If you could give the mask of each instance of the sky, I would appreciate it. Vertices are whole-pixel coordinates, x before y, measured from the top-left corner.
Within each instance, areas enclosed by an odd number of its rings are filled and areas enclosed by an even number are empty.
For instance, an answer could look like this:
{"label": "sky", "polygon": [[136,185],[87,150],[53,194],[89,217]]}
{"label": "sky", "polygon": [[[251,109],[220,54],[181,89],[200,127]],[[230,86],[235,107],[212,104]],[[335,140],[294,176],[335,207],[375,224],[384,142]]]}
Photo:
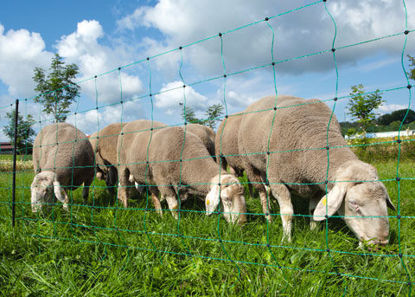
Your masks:
{"label": "sky", "polygon": [[[7,125],[6,113],[10,111],[16,99],[20,100],[20,111],[25,115],[31,114],[36,120],[36,131],[50,123],[51,119],[33,99],[36,95],[32,78],[34,67],[49,68],[52,57],[57,53],[68,63],[76,63],[80,70],[76,80],[81,88],[80,95],[71,107],[71,113],[67,120],[86,133],[91,134],[111,123],[146,118],[174,125],[183,123],[182,114],[183,104],[192,107],[201,118],[209,105],[220,103],[225,106],[226,113],[230,114],[243,111],[248,105],[265,96],[279,94],[322,99],[332,108],[340,121],[353,120],[347,113],[348,96],[352,85],[363,84],[367,93],[380,89],[385,102],[377,111],[378,115],[398,109],[412,107],[405,71],[409,71],[408,54],[415,56],[415,8],[415,1],[391,0],[330,0],[326,2],[309,0],[277,1],[266,0],[246,1],[193,0],[125,1],[116,0],[60,1],[45,0],[41,1],[3,1],[0,11],[0,127]],[[8,138],[0,130],[0,142]],[[340,98],[333,107],[333,97]],[[404,4],[408,10],[406,18]]]}

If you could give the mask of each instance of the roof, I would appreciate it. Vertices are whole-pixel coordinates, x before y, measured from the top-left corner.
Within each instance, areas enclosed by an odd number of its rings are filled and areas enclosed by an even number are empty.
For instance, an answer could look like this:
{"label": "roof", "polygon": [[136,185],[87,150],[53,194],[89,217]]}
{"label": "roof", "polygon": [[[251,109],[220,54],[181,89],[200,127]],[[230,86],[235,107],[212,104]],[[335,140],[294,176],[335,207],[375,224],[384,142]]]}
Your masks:
{"label": "roof", "polygon": [[13,148],[12,144],[8,142],[0,142],[0,150],[12,150]]}

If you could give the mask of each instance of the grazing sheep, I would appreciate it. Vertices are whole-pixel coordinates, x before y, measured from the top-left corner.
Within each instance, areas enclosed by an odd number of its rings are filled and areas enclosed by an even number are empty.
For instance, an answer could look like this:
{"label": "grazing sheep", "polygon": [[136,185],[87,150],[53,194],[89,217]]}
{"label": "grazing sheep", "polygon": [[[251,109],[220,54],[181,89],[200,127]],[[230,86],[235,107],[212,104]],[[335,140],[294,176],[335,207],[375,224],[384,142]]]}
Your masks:
{"label": "grazing sheep", "polygon": [[[134,180],[134,178],[130,172],[130,167],[135,166],[134,162],[146,162],[147,158],[147,150],[150,139],[151,133],[145,133],[148,132],[157,131],[161,128],[166,127],[166,125],[160,122],[147,120],[137,120],[128,123],[124,126],[121,134],[119,135],[117,143],[117,170],[119,174],[119,183],[118,198],[126,208],[128,206],[127,195],[128,197],[127,190],[135,183],[136,189],[140,192],[145,184]],[[148,136],[146,139],[143,138],[136,141],[136,134],[144,134]],[[152,197],[153,201],[158,197]]]}
{"label": "grazing sheep", "polygon": [[64,210],[68,208],[69,199],[67,194],[67,190],[73,190],[84,183],[83,193],[84,203],[88,199],[89,187],[93,180],[94,176],[94,156],[91,144],[85,134],[68,123],[57,123],[46,126],[42,129],[36,137],[33,149],[33,162],[36,175],[31,186],[31,199],[32,211],[36,212],[42,207],[42,203],[46,202],[50,203],[54,202],[53,193],[59,201],[63,203]]}
{"label": "grazing sheep", "polygon": [[[243,223],[246,219],[245,200],[243,194],[243,188],[236,177],[225,172],[210,158],[202,158],[208,154],[206,147],[197,136],[187,131],[184,142],[184,134],[185,128],[177,127],[168,127],[153,131],[149,128],[151,122],[142,120],[129,123],[124,129],[124,136],[120,136],[119,145],[122,140],[126,148],[134,147],[139,149],[121,151],[120,158],[120,164],[126,164],[119,170],[120,178],[119,200],[127,202],[125,187],[128,183],[127,178],[132,175],[135,182],[141,184],[158,185],[149,187],[150,192],[155,196],[161,193],[161,199],[166,200],[173,216],[177,218],[178,202],[175,196],[183,197],[183,195],[192,194],[204,197],[208,216],[212,213],[222,200],[224,216],[227,221]],[[135,133],[130,132],[138,130],[137,125],[142,130],[146,124],[147,130]],[[147,146],[142,144],[149,144],[147,157]]]}
{"label": "grazing sheep", "polygon": [[111,194],[115,194],[115,187],[117,183],[118,177],[116,166],[117,160],[117,145],[118,137],[121,131],[122,127],[126,125],[126,123],[113,123],[98,131],[91,135],[89,139],[92,145],[93,150],[95,154],[95,160],[97,167],[97,178],[105,180],[108,188],[108,190]]}
{"label": "grazing sheep", "polygon": [[[194,134],[198,136],[207,149],[209,153],[209,155],[214,157],[214,139],[215,135],[214,131],[210,128],[206,126],[198,124],[187,124],[187,131]],[[140,186],[136,181],[135,183],[132,176],[130,176],[129,181],[131,184],[134,183],[136,188],[139,193],[142,193],[143,189],[142,185]],[[159,200],[152,194],[152,199],[155,205],[160,205]],[[167,126],[159,122],[154,122],[158,128]],[[185,193],[181,200],[187,199],[187,195]],[[158,211],[159,214],[162,215],[162,211]],[[149,125],[148,128],[152,128]],[[143,144],[147,146],[147,143]],[[140,129],[145,129],[144,127]]]}
{"label": "grazing sheep", "polygon": [[211,157],[212,156],[215,160],[215,132],[210,128],[206,126],[198,124],[189,124],[188,122],[187,127],[187,131],[192,133],[199,137],[202,142],[205,146]]}
{"label": "grazing sheep", "polygon": [[238,136],[239,126],[242,118],[242,114],[233,114],[223,120],[218,127],[217,132],[215,139],[215,148],[216,158],[218,162],[220,161],[222,165],[225,170],[229,165],[231,172],[233,172],[239,176],[243,176],[243,167],[241,157],[243,157],[239,155],[238,144]]}
{"label": "grazing sheep", "polygon": [[[272,193],[279,203],[284,233],[283,239],[291,240],[292,219],[293,211],[290,192],[309,200],[309,207],[315,221],[321,221],[337,212],[344,217],[346,223],[356,235],[361,243],[366,242],[380,244],[388,244],[389,222],[387,216],[387,207],[394,208],[383,183],[379,182],[376,168],[359,160],[347,145],[341,134],[339,123],[328,106],[316,99],[307,100],[289,96],[279,96],[277,100],[273,97],[266,97],[254,103],[247,108],[241,122],[239,132],[239,152],[250,155],[243,159],[245,167],[257,172],[266,180],[267,174]],[[327,178],[328,195],[325,194]],[[275,102],[277,106],[276,112],[274,108]],[[268,139],[270,153],[268,154]],[[274,114],[275,120],[272,126]],[[263,154],[251,154],[260,152]],[[328,149],[326,149],[328,139]]]}
{"label": "grazing sheep", "polygon": [[[224,169],[229,166],[232,172],[239,176],[243,176],[244,168],[242,158],[246,157],[240,155],[238,147],[238,138],[239,128],[243,114],[233,114],[223,120],[218,128],[215,140],[215,150],[218,164],[220,159]],[[271,221],[270,208],[270,198],[267,199],[267,188],[263,185],[262,180],[259,174],[253,174],[247,171],[247,175],[251,183],[248,185],[254,187],[259,193],[262,207],[268,221]]]}

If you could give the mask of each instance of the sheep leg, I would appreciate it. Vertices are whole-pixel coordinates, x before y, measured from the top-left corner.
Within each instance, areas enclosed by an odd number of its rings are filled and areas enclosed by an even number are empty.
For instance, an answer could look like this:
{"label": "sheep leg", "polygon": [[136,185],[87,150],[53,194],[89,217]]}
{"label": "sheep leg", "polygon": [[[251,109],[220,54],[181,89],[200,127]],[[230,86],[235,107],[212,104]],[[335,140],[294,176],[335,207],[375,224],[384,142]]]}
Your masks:
{"label": "sheep leg", "polygon": [[92,183],[94,177],[92,174],[92,177],[84,181],[83,190],[83,194],[82,194],[84,202],[84,204],[87,204],[88,200],[90,186]]}
{"label": "sheep leg", "polygon": [[66,211],[70,210],[69,209],[69,205],[68,207],[69,202],[69,198],[65,189],[63,189],[61,190],[64,196],[64,198],[63,209]]}
{"label": "sheep leg", "polygon": [[128,168],[123,168],[120,170],[120,174],[119,177],[120,177],[119,181],[118,190],[118,199],[120,200],[124,207],[127,207],[128,205],[127,198],[128,200],[127,189],[127,188],[129,184],[128,178],[129,178]]}
{"label": "sheep leg", "polygon": [[178,219],[178,215],[177,211],[178,207],[178,203],[176,197],[174,196],[169,196],[171,195],[165,197],[165,200],[166,198],[170,210],[172,214],[175,219]]}
{"label": "sheep leg", "polygon": [[285,185],[279,184],[273,184],[270,186],[273,195],[277,200],[279,204],[281,217],[283,228],[283,234],[282,241],[285,241],[286,238],[288,242],[292,242],[291,241],[292,219],[294,212],[289,191]]}
{"label": "sheep leg", "polygon": [[310,230],[314,230],[317,226],[317,223],[318,222],[314,221],[312,216],[315,209],[319,201],[317,200],[310,199],[309,202],[309,214],[311,215],[310,218]]}
{"label": "sheep leg", "polygon": [[153,204],[157,213],[161,216],[163,216],[163,214],[160,201],[157,196],[153,193],[152,192],[151,196]]}
{"label": "sheep leg", "polygon": [[245,170],[248,178],[251,183],[249,184],[252,185],[259,193],[260,199],[262,207],[265,217],[268,222],[271,222],[272,220],[270,213],[270,195],[267,195],[267,191],[266,188],[263,183],[261,176],[257,170],[251,166],[247,164],[245,164]]}
{"label": "sheep leg", "polygon": [[118,177],[117,170],[113,165],[107,167],[107,172],[106,179],[107,189],[110,194],[113,195],[115,194],[115,186],[117,182]]}
{"label": "sheep leg", "polygon": [[262,207],[263,211],[265,215],[266,220],[269,222],[273,221],[272,220],[272,218],[270,214],[270,198],[268,194],[267,196],[267,193],[263,191],[260,191],[259,194]]}

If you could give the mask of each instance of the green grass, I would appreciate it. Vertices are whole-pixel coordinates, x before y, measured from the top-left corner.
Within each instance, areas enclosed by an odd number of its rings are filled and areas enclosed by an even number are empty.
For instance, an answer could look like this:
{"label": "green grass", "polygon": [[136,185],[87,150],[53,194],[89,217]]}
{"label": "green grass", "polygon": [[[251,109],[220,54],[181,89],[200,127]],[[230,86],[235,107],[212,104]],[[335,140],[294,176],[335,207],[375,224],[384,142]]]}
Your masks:
{"label": "green grass", "polygon": [[[87,205],[82,205],[81,188],[73,192],[71,211],[65,212],[59,203],[46,214],[32,214],[30,210],[30,186],[33,176],[32,170],[18,172],[17,180],[16,228],[11,227],[11,172],[0,172],[0,296],[174,296],[178,295],[219,296],[338,296],[345,294],[352,296],[405,296],[409,295],[408,277],[398,255],[400,251],[403,255],[402,260],[413,282],[415,279],[415,218],[407,218],[415,213],[415,180],[405,180],[415,176],[414,162],[406,161],[400,164],[400,190],[396,181],[385,182],[393,202],[398,205],[398,190],[400,191],[401,217],[399,228],[397,217],[390,218],[391,230],[391,244],[379,250],[359,249],[357,240],[340,219],[329,219],[328,240],[330,255],[326,250],[326,228],[323,222],[317,230],[309,231],[309,217],[295,216],[292,243],[281,243],[282,230],[280,217],[276,215],[269,226],[261,215],[250,215],[248,223],[241,227],[228,224],[216,215],[208,217],[203,214],[203,203],[196,201],[185,201],[180,221],[175,221],[167,211],[162,218],[152,211],[146,211],[146,196],[132,200],[128,209],[118,208],[118,203],[105,191],[103,182],[96,180]],[[381,180],[396,179],[396,161],[376,163]],[[247,197],[247,208],[250,213],[261,214],[259,199]],[[296,211],[305,214],[304,206],[296,205]],[[273,203],[273,212],[278,214],[278,206]],[[396,216],[396,212],[390,212],[390,216]]]}

